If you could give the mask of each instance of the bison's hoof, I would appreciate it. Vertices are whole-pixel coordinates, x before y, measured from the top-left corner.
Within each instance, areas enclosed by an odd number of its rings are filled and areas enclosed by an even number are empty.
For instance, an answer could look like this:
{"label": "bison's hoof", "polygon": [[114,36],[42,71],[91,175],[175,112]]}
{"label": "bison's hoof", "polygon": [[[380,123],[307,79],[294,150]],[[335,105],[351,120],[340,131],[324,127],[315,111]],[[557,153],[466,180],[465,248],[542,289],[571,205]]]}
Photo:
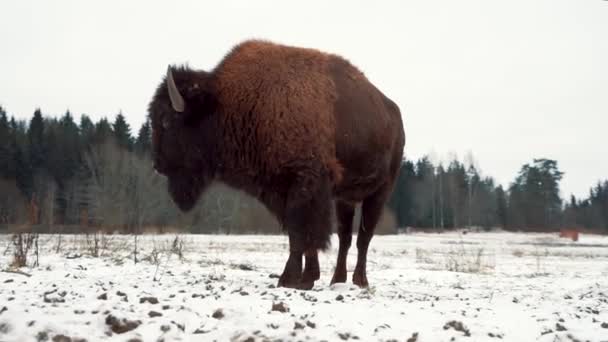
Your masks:
{"label": "bison's hoof", "polygon": [[369,284],[365,273],[363,272],[357,272],[357,270],[356,269],[353,275],[353,283],[361,288],[368,288],[369,286]]}
{"label": "bison's hoof", "polygon": [[277,287],[292,288],[298,288],[300,283],[298,280],[297,282],[291,281],[285,281],[279,280]]}
{"label": "bison's hoof", "polygon": [[302,280],[304,281],[301,281],[298,287],[298,289],[303,290],[310,290],[312,289],[314,285],[314,281],[308,281]]}
{"label": "bison's hoof", "polygon": [[309,269],[305,269],[302,276],[302,282],[313,282],[320,279],[320,272],[318,268],[316,269],[311,270]]}
{"label": "bison's hoof", "polygon": [[346,271],[340,271],[336,270],[334,273],[334,274],[330,283],[330,285],[332,285],[336,283],[345,283],[347,278],[347,274]]}
{"label": "bison's hoof", "polygon": [[306,280],[301,278],[297,279],[285,277],[282,276],[279,280],[277,286],[280,287],[290,288],[304,290],[309,290],[313,288],[314,284],[314,280],[309,280],[311,279]]}
{"label": "bison's hoof", "polygon": [[293,288],[298,289],[301,282],[301,278],[283,274],[279,279],[277,286],[278,287]]}
{"label": "bison's hoof", "polygon": [[314,287],[314,282],[312,281],[301,281],[297,282],[280,282],[278,283],[278,287],[290,288],[302,290],[310,290]]}

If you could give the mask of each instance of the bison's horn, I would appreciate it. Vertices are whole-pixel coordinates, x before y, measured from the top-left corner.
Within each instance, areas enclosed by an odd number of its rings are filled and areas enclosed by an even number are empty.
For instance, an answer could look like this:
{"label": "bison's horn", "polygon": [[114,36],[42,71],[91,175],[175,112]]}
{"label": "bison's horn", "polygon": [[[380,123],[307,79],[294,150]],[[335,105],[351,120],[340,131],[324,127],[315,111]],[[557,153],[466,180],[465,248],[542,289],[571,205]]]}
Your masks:
{"label": "bison's horn", "polygon": [[172,73],[171,67],[169,65],[167,72],[167,83],[168,91],[171,102],[173,109],[177,112],[183,112],[185,108],[185,102],[177,87],[174,79]]}

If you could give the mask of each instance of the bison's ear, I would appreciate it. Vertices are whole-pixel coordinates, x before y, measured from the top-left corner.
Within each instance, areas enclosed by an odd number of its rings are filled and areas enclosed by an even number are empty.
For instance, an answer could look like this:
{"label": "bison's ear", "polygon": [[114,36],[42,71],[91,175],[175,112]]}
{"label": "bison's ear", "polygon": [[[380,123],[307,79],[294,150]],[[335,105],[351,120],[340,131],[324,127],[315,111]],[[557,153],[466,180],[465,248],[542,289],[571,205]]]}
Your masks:
{"label": "bison's ear", "polygon": [[208,88],[206,84],[196,82],[189,86],[184,95],[187,109],[185,113],[186,120],[191,123],[201,119],[206,116],[212,115],[216,112],[217,106],[217,98],[212,90]]}
{"label": "bison's ear", "polygon": [[217,104],[215,93],[212,89],[206,73],[202,72],[193,72],[187,76],[183,74],[178,78],[177,84],[173,74],[174,72],[170,65],[167,71],[167,89],[172,108],[183,116],[185,120],[191,123],[207,115],[213,114],[216,110]]}

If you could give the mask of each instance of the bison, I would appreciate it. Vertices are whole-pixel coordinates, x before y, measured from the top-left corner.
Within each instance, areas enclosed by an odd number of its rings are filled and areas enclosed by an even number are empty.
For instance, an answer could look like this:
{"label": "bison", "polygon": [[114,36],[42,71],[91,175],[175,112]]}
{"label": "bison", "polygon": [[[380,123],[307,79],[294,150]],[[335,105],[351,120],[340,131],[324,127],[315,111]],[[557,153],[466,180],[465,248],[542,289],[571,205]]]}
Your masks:
{"label": "bison", "polygon": [[362,202],[362,212],[357,239],[358,257],[352,280],[358,286],[367,288],[366,263],[368,247],[386,201],[391,192],[402,161],[405,138],[399,107],[372,84],[362,72],[342,57],[312,49],[288,46],[260,40],[249,40],[236,45],[212,71],[194,70],[187,66],[169,67],[166,76],[157,88],[149,106],[153,132],[153,158],[155,171],[168,177],[168,190],[174,202],[183,212],[191,209],[211,181],[219,181],[249,194],[261,201],[283,226],[289,236],[289,256],[277,286],[310,290],[320,275],[317,252],[329,246],[334,205],[338,224],[339,254],[331,283],[346,282],[346,260],[352,237],[352,226],[355,206]]}

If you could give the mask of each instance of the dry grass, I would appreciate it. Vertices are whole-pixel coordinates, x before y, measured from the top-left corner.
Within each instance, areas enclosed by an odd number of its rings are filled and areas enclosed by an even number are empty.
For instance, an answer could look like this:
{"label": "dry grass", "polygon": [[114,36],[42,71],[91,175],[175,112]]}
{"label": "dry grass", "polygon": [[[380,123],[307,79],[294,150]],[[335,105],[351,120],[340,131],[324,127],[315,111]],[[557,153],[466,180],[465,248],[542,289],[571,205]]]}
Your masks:
{"label": "dry grass", "polygon": [[[431,251],[420,248],[416,248],[415,253],[415,261],[420,264],[431,265],[430,269],[435,270],[445,270],[453,272],[474,273],[484,273],[495,269],[494,255],[486,252],[485,248],[479,247],[471,247],[471,244],[454,245],[447,251],[443,250],[437,251]],[[423,266],[424,269],[429,266]]]}
{"label": "dry grass", "polygon": [[30,254],[34,254],[35,258],[33,266],[37,266],[39,263],[39,235],[36,233],[15,233],[11,239],[12,243],[13,255],[13,259],[10,265],[11,268],[18,268],[27,266]]}
{"label": "dry grass", "polygon": [[482,273],[494,269],[495,265],[490,262],[488,254],[484,253],[484,248],[465,248],[463,244],[460,247],[451,249],[445,256],[445,269],[453,272],[476,273]]}
{"label": "dry grass", "polygon": [[544,260],[549,256],[549,251],[545,247],[545,251],[541,251],[540,248],[536,247],[534,251],[531,255],[535,258],[536,262],[536,271],[530,276],[535,277],[548,275],[548,272],[546,272],[544,264]]}
{"label": "dry grass", "polygon": [[416,263],[430,264],[434,264],[435,262],[431,256],[430,252],[424,249],[420,248],[416,248],[415,251],[415,257]]}

